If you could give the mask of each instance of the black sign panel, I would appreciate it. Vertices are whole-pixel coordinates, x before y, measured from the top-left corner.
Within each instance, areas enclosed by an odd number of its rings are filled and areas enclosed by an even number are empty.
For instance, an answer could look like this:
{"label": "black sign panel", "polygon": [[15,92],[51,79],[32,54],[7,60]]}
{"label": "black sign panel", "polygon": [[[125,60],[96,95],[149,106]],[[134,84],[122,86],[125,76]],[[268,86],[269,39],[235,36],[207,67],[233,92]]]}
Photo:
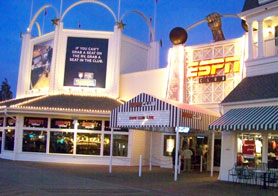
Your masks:
{"label": "black sign panel", "polygon": [[213,77],[209,77],[199,78],[199,83],[206,83],[217,82],[226,81],[226,76],[217,76]]}
{"label": "black sign panel", "polygon": [[11,117],[7,117],[6,120],[6,127],[10,126],[11,127],[17,126],[16,125],[16,119],[15,118],[17,117],[9,118]]}
{"label": "black sign panel", "polygon": [[107,65],[108,45],[108,39],[88,38],[72,37],[68,37],[67,44],[66,58],[65,69],[64,82],[64,86],[89,87],[105,88],[106,76]]}
{"label": "black sign panel", "polygon": [[67,119],[51,119],[51,128],[67,129],[73,129],[74,127],[73,120]]}
{"label": "black sign panel", "polygon": [[29,117],[25,117],[24,120],[24,127],[34,127],[47,128],[48,120],[47,118],[37,118]]}
{"label": "black sign panel", "polygon": [[79,120],[78,122],[79,124],[78,129],[96,130],[101,130],[102,125],[102,121],[98,120]]}

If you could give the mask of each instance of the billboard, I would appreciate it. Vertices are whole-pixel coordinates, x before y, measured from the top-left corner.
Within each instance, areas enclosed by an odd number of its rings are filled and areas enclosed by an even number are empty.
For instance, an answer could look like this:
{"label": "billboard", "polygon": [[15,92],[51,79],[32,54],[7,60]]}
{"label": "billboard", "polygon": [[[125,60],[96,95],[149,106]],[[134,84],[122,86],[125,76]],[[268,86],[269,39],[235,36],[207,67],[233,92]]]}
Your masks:
{"label": "billboard", "polygon": [[66,58],[65,67],[64,82],[64,86],[87,87],[105,88],[106,76],[107,65],[108,43],[108,39],[91,38],[69,37],[68,36],[67,43]]}
{"label": "billboard", "polygon": [[53,39],[41,43],[35,44],[33,48],[32,64],[31,69],[31,76],[30,89],[38,89],[42,88],[49,87],[49,78],[51,65],[53,49]]}

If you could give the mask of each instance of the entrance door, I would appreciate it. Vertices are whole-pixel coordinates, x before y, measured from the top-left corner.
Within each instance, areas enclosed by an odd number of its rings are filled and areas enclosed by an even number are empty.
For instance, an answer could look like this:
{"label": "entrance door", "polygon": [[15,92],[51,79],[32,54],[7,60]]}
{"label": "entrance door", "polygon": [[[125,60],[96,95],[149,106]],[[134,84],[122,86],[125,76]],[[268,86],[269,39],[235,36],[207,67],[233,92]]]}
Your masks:
{"label": "entrance door", "polygon": [[204,171],[207,167],[207,162],[208,144],[208,137],[206,136],[182,136],[181,139],[181,147],[184,148],[188,145],[189,149],[193,152],[193,155],[191,159],[192,164],[191,165],[193,169],[200,170],[201,155],[202,157],[203,169]]}

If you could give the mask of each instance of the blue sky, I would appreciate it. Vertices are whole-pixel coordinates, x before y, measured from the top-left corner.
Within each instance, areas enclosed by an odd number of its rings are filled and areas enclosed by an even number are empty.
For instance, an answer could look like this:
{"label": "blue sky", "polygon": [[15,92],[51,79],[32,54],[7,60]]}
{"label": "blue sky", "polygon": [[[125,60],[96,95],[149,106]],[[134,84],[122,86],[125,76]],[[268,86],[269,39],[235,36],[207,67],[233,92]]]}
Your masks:
{"label": "blue sky", "polygon": [[[243,7],[244,0],[158,0],[157,8],[156,29],[156,40],[162,40],[163,45],[161,49],[160,60],[160,67],[166,67],[167,51],[172,45],[169,39],[169,33],[175,27],[181,27],[185,28],[205,18],[209,14],[215,12],[222,14],[235,14],[240,13]],[[0,82],[7,78],[12,88],[14,98],[15,97],[21,48],[21,40],[19,36],[21,32],[25,33],[29,24],[30,16],[31,0],[1,0],[0,3],[0,65],[1,69],[0,76]],[[104,8],[95,4],[83,4],[74,8],[69,12],[64,21],[64,28],[78,29],[78,24],[81,23],[81,29],[92,30],[99,30],[112,31],[115,24],[111,14]],[[139,16],[135,14],[130,14],[125,17],[123,21],[126,25],[123,33],[134,38],[147,43],[149,39],[149,30],[144,20]],[[120,13],[122,14],[127,11],[135,9],[141,12],[148,18],[154,18],[154,0],[121,0],[121,8]],[[193,45],[207,43],[212,41],[211,31],[205,22],[189,31],[187,45]],[[223,29],[226,39],[236,38],[242,36],[244,32],[241,27],[241,20],[236,18],[222,18]],[[43,5],[52,4],[60,11],[60,0],[33,0],[33,16]],[[45,18],[44,33],[49,32],[54,30],[50,20],[54,18],[54,13],[51,9],[47,9],[47,14]],[[118,15],[118,0],[99,0],[107,5]],[[63,11],[72,4],[79,0],[63,0]],[[44,18],[43,13],[38,17],[38,21],[42,27]],[[32,34],[37,35],[36,28],[33,28]]]}

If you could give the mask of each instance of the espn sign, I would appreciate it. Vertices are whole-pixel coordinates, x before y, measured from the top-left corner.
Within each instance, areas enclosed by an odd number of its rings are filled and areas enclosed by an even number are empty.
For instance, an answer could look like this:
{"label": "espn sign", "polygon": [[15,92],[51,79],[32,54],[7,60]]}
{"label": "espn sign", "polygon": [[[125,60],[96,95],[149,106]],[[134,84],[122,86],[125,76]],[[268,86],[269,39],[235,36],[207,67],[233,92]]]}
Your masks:
{"label": "espn sign", "polygon": [[233,72],[239,72],[240,70],[240,58],[238,57],[227,57],[225,58],[220,58],[207,60],[197,61],[192,62],[188,64],[187,75],[187,77],[192,77],[211,76],[216,75],[219,70],[223,70],[224,68],[224,72],[225,74]]}

